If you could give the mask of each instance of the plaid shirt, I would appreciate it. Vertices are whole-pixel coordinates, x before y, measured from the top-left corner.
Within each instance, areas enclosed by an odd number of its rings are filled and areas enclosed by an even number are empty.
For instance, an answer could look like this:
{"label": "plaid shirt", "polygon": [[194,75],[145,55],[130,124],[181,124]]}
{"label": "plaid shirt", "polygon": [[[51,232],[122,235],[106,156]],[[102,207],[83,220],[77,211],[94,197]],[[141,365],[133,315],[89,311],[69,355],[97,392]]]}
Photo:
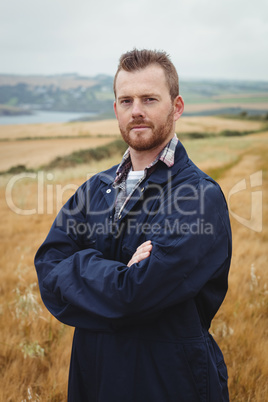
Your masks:
{"label": "plaid shirt", "polygon": [[134,192],[148,175],[154,170],[154,166],[160,161],[164,163],[169,167],[173,166],[176,146],[178,142],[178,137],[177,139],[176,133],[170,141],[158,155],[155,160],[144,169],[144,175],[139,179],[129,195],[127,195],[126,186],[126,181],[130,170],[132,166],[129,147],[123,156],[122,161],[119,166],[116,172],[116,177],[113,184],[113,188],[117,188],[120,190],[116,200],[115,207],[114,221],[120,220],[120,215],[123,209]]}

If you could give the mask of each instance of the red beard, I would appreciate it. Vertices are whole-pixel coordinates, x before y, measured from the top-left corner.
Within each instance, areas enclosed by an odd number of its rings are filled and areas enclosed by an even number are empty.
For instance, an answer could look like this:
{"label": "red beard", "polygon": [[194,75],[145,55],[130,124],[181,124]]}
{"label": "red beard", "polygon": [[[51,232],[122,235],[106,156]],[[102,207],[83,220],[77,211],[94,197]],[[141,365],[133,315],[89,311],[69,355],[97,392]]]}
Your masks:
{"label": "red beard", "polygon": [[[172,107],[170,112],[167,117],[165,123],[156,128],[152,122],[142,118],[136,118],[131,121],[124,130],[120,125],[119,127],[123,138],[126,143],[132,148],[137,151],[145,151],[153,149],[157,147],[162,144],[164,145],[168,142],[167,139],[169,139],[173,127],[174,119],[174,112]],[[151,129],[151,134],[137,133],[131,135],[131,128],[139,126],[144,126]]]}

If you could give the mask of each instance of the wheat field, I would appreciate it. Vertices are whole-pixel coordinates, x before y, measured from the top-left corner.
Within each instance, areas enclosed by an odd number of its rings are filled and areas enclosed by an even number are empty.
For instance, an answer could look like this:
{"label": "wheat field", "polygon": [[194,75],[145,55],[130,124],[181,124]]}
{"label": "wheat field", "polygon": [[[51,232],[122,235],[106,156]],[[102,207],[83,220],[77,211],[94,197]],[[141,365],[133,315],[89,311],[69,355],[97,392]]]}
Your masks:
{"label": "wheat field", "polygon": [[[45,173],[41,171],[25,177],[5,174],[0,177],[0,237],[0,262],[1,270],[0,293],[1,346],[0,355],[0,402],[46,401],[58,402],[66,400],[69,363],[73,329],[58,322],[48,313],[43,305],[39,294],[33,260],[37,249],[44,239],[60,206],[91,174],[107,168],[120,161],[122,155],[116,155],[111,159],[63,170],[56,169]],[[212,138],[183,141],[190,156],[200,167],[209,173],[218,175],[218,180],[229,203],[233,236],[233,257],[230,273],[228,294],[212,325],[211,331],[223,351],[229,372],[230,400],[238,402],[263,402],[268,400],[268,278],[267,262],[268,218],[268,163],[267,159],[268,145],[268,131],[242,137],[222,138]],[[245,221],[250,221],[253,216],[259,219],[261,213],[262,219],[256,232],[237,221],[237,216],[243,217]],[[262,210],[253,203],[252,191],[262,193]],[[250,189],[252,175],[261,172],[262,183]],[[190,121],[202,130],[210,119],[195,118]],[[235,185],[244,180],[246,185],[244,190],[230,196],[231,192]],[[223,122],[210,118],[213,125],[213,132],[221,131]],[[26,136],[25,128],[21,127],[20,135],[16,134],[15,138]],[[252,130],[261,129],[260,124],[256,123]],[[42,127],[45,137],[51,134]],[[246,122],[239,122],[243,129]],[[18,127],[12,129],[19,131]]]}
{"label": "wheat field", "polygon": [[[1,144],[0,157],[0,172],[4,172],[16,165],[23,165],[27,168],[34,168],[49,163],[58,156],[65,156],[72,152],[107,144],[114,138],[120,135],[116,118],[110,120],[86,122],[62,123],[54,123],[19,125],[0,125],[0,140]],[[199,133],[218,134],[225,130],[234,130],[239,132],[260,130],[263,123],[256,121],[242,121],[217,117],[193,117],[182,117],[176,127],[178,134],[183,133]]]}
{"label": "wheat field", "polygon": [[[0,125],[0,140],[15,140],[28,138],[29,139],[52,137],[82,137],[90,135],[94,136],[103,135],[119,135],[120,133],[116,119],[107,119],[107,120],[84,122],[62,123],[52,123],[17,125]],[[190,132],[194,131],[201,132],[217,132],[230,129],[235,130],[257,130],[262,127],[262,123],[258,121],[237,120],[218,117],[206,116],[182,116],[176,125],[176,132]]]}

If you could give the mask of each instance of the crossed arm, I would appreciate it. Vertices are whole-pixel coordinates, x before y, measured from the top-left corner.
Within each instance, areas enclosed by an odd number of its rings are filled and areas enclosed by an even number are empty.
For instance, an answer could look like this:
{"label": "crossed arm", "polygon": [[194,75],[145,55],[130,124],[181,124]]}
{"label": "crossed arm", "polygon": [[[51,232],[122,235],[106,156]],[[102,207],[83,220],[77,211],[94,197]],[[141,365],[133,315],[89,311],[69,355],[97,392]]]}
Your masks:
{"label": "crossed arm", "polygon": [[[215,195],[212,187],[212,194],[206,191],[206,207],[200,217],[205,222],[209,222],[214,231],[194,234],[190,233],[176,235],[173,231],[167,233],[162,231],[151,239],[141,244],[136,250],[126,265],[122,262],[105,258],[103,254],[94,247],[81,248],[76,233],[66,236],[66,227],[69,216],[66,212],[68,205],[62,211],[57,221],[55,221],[45,241],[36,254],[35,263],[42,297],[46,306],[57,319],[69,325],[91,329],[108,329],[112,320],[122,319],[148,316],[162,310],[167,306],[177,304],[195,296],[209,280],[219,278],[224,288],[228,271],[230,255],[230,239],[226,230],[227,223],[227,212],[218,194]],[[185,221],[188,225],[196,220],[191,219],[186,214],[180,217],[181,224]],[[84,218],[81,213],[77,218],[77,222],[83,222]],[[73,209],[77,204],[72,197],[70,202]],[[193,210],[195,205],[189,205],[188,209]],[[219,291],[216,296],[221,299],[222,295]]]}

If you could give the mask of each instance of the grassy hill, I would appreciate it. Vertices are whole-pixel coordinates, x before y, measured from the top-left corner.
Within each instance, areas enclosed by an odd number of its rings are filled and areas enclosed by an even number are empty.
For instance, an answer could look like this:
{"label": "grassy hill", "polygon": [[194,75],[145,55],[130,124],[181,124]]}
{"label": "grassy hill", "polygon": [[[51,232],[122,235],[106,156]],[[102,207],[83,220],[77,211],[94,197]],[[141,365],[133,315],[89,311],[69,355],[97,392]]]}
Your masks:
{"label": "grassy hill", "polygon": [[[40,110],[91,113],[95,113],[98,119],[110,118],[114,116],[112,104],[114,99],[113,90],[113,76],[99,75],[92,77],[86,77],[75,74],[66,74],[50,76],[25,76],[0,74],[0,104],[6,107],[13,107],[25,110]],[[218,80],[186,80],[180,78],[180,92],[185,101],[186,106],[185,115],[196,115],[237,114],[244,112],[251,114],[265,114],[268,110],[268,82]],[[13,111],[8,109],[11,114]]]}

